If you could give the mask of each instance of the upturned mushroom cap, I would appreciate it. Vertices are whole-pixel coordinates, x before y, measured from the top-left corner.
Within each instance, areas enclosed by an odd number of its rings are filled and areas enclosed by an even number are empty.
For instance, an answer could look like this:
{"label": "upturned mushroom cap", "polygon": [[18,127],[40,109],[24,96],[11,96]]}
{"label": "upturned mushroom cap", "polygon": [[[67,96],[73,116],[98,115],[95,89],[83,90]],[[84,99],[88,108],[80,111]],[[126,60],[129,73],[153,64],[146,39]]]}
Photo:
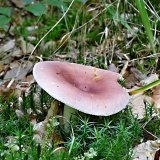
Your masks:
{"label": "upturned mushroom cap", "polygon": [[106,116],[114,114],[120,111],[125,108],[129,100],[129,95],[121,86],[118,82],[119,74],[109,71],[89,66],[82,65],[73,63],[53,61],[47,61],[43,62],[40,62],[35,65],[33,70],[33,74],[35,79],[40,86],[49,94],[56,99],[65,104],[80,111],[88,114]]}

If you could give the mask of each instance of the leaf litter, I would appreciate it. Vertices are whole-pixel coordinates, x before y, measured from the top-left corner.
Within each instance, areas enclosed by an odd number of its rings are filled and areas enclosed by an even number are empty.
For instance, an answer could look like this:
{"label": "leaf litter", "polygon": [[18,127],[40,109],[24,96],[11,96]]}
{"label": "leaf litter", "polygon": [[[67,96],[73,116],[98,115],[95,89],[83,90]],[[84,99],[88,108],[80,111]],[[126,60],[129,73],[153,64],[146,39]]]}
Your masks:
{"label": "leaf litter", "polygon": [[[2,62],[0,62],[0,75],[3,80],[0,80],[0,95],[5,94],[8,98],[16,89],[17,93],[17,97],[20,97],[23,90],[29,92],[31,86],[34,81],[31,71],[33,66],[33,62],[24,60],[23,62],[19,59],[26,55],[31,53],[35,46],[29,42],[26,42],[21,36],[18,40],[12,39],[14,40],[9,40],[2,44],[0,50],[0,54],[1,52],[0,58],[2,58]],[[144,93],[137,95],[131,97],[130,104],[132,108],[133,114],[140,119],[144,118],[145,109],[145,105],[144,101],[148,101],[150,103],[154,103],[155,108],[158,113],[160,109],[160,86],[157,86],[152,89],[152,96],[145,95]],[[134,67],[126,67],[125,74],[124,72],[124,77],[126,81],[126,88],[129,90],[136,88],[134,87],[139,87],[152,82],[157,79],[158,79],[158,75],[154,74],[149,76],[149,77],[142,73]],[[159,139],[155,141],[148,141],[141,144],[135,147],[134,152],[134,160],[153,159],[159,149],[160,145]],[[54,116],[57,111],[49,110],[45,120],[41,122],[37,123],[35,119],[32,121],[31,119],[31,124],[34,120],[33,127],[34,125],[35,134],[33,137],[33,139],[40,143],[44,140],[44,136],[47,130],[47,126],[50,122],[49,121],[52,116]],[[78,49],[75,48],[78,46],[70,46],[70,50],[74,51],[73,56],[71,52],[70,55],[63,55],[58,52],[53,56],[55,61],[57,57],[59,60],[63,60],[68,58],[76,60],[79,53]],[[56,47],[56,43],[58,43],[54,41],[50,41],[45,45],[44,49],[51,48],[53,51]],[[18,8],[22,8],[26,5],[21,1],[11,0]],[[121,70],[112,63],[111,62],[108,68],[113,71],[117,72]],[[100,47],[92,49],[95,51],[97,55],[100,49],[103,55],[105,41]],[[58,136],[54,129],[52,131],[53,137],[59,141],[63,141],[59,135]],[[25,114],[20,110],[22,109],[18,109],[14,111],[19,118]],[[90,53],[87,49],[85,54],[88,59],[93,59],[94,55]],[[108,37],[108,27],[105,31]],[[9,140],[6,145],[11,146]],[[59,125],[55,120],[54,125]],[[18,150],[17,146],[13,147]],[[109,40],[107,40],[107,43],[110,43]],[[119,56],[121,55],[118,53],[116,54]],[[9,138],[13,140],[13,137]],[[15,80],[12,82],[13,78]]]}
{"label": "leaf litter", "polygon": [[[154,93],[152,93],[152,96],[150,96],[144,93],[138,93],[140,94],[131,95],[130,101],[129,105],[130,103],[133,114],[139,118],[139,119],[143,119],[144,118],[145,110],[145,102],[147,102],[151,105],[156,101],[153,98]],[[139,83],[138,86],[143,86],[144,84],[146,85],[158,79],[158,75],[157,74],[153,74],[151,75],[147,78],[146,79],[142,79]],[[130,91],[138,88],[140,87],[135,86],[131,89],[130,90]]]}
{"label": "leaf litter", "polygon": [[160,148],[160,140],[154,140],[156,141],[147,140],[149,141],[140,144],[135,147],[133,151],[133,160],[159,160],[160,156],[158,156],[158,159],[155,159],[156,154],[157,152]]}
{"label": "leaf litter", "polygon": [[[1,73],[4,71],[5,65],[9,66],[3,77],[4,84],[0,87],[0,91],[1,95],[4,92],[7,97],[16,89],[18,97],[19,96],[21,96],[21,91],[25,91],[29,92],[30,87],[33,82],[34,84],[34,79],[32,75],[30,73],[34,64],[30,61],[29,61],[22,63],[16,60],[11,60],[11,62],[8,61],[8,64],[3,64],[3,63],[0,65]],[[142,119],[144,118],[145,109],[145,105],[144,101],[149,101],[147,102],[152,103],[154,102],[158,110],[159,110],[159,96],[160,91],[159,90],[159,86],[156,87],[152,89],[153,94],[152,97],[146,95],[142,93],[140,94],[131,96],[130,103],[134,115],[139,117],[137,118]],[[51,117],[53,117],[57,111],[56,112],[55,110],[53,114],[53,110],[49,110],[47,115],[49,115],[49,119],[46,115],[46,119],[43,121],[38,123],[35,121],[33,125],[33,126],[35,133],[33,136],[33,140],[34,140],[38,143],[44,143],[44,141],[50,143],[51,139],[57,140],[57,143],[63,143],[63,141],[62,137],[58,134],[56,130],[52,128],[52,135],[50,138],[45,136],[47,132],[47,128],[50,122],[49,122]],[[137,87],[139,87],[150,83],[157,79],[158,79],[158,75],[155,74],[148,77],[144,74],[143,75],[140,71],[133,67],[129,67],[129,69],[127,68],[124,75],[126,82],[126,88],[132,88],[128,90],[130,90],[134,89]],[[31,45],[31,49],[26,48],[27,43],[22,38],[21,41],[21,47],[18,49],[14,47],[14,52],[13,52],[12,56],[18,58],[19,58],[24,54],[30,53],[33,48]],[[144,149],[144,145],[154,144],[155,143],[151,143],[147,142],[149,143],[144,143],[140,144],[141,149],[136,149],[140,151],[138,152],[135,151],[135,155],[136,159],[138,157],[138,153],[145,155],[144,157],[147,156],[146,148]],[[119,68],[114,65],[116,64],[111,63],[108,69],[113,71],[118,72]],[[21,109],[18,109],[14,111],[18,117],[24,116],[24,114]],[[57,55],[59,59],[64,59],[68,56],[56,54],[55,53],[55,58],[56,56]],[[6,89],[11,79],[14,79],[14,81],[7,91]],[[157,147],[156,150],[151,150],[153,151],[149,154],[154,156],[157,150]],[[10,48],[11,51],[13,48],[11,47]],[[6,50],[6,52],[9,52],[9,50]],[[142,159],[138,159],[136,160],[140,160]],[[150,146],[147,147],[150,148]]]}

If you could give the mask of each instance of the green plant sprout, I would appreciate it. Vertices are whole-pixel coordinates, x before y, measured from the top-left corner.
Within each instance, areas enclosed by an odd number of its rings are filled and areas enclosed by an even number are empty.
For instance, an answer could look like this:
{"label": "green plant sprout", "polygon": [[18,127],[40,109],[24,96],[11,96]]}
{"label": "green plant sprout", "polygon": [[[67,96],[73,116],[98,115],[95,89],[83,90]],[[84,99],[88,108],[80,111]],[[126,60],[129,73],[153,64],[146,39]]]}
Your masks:
{"label": "green plant sprout", "polygon": [[144,92],[160,84],[160,79],[157,80],[146,85],[140,88],[136,89],[132,91],[127,92],[131,95],[132,95]]}

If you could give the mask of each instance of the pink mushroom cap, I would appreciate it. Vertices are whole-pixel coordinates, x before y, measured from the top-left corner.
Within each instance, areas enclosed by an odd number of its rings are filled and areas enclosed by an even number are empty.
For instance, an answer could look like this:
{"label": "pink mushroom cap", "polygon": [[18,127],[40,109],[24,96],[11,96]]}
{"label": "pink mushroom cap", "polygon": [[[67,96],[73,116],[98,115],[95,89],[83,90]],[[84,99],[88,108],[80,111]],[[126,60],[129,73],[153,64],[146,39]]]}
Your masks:
{"label": "pink mushroom cap", "polygon": [[59,101],[65,104],[82,112],[93,115],[106,116],[114,114],[120,111],[125,108],[128,103],[129,99],[129,95],[125,90],[118,82],[120,75],[117,73],[97,68],[89,66],[78,64],[65,62],[53,61],[47,61],[43,62],[40,62],[35,65],[33,69],[33,73],[34,77],[37,82],[46,92]]}

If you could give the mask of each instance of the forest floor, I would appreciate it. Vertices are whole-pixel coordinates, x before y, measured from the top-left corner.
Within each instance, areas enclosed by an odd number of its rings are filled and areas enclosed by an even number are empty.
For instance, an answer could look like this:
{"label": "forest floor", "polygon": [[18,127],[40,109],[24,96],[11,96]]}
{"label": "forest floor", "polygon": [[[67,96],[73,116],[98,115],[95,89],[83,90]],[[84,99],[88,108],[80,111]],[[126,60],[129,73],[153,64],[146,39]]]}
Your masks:
{"label": "forest floor", "polygon": [[69,0],[64,2],[56,0],[52,1],[48,0],[34,2],[33,0],[15,0],[5,1],[1,0],[0,9],[0,159],[5,160],[15,159],[32,160],[42,159],[43,160],[59,160],[63,159],[76,160],[86,160],[90,159],[101,160],[153,160],[159,160],[160,154],[160,122],[159,118],[160,106],[160,86],[157,86],[147,91],[137,95],[130,96],[130,101],[126,108],[115,115],[104,117],[93,116],[78,112],[75,116],[76,118],[69,123],[69,131],[66,131],[63,123],[60,123],[64,117],[52,116],[45,125],[44,121],[54,100],[53,98],[40,88],[34,79],[32,72],[34,66],[37,62],[49,60],[50,61],[64,61],[97,67],[119,73],[124,77],[123,86],[128,90],[135,88],[141,87],[159,79],[160,69],[160,63],[159,59],[160,51],[159,43],[160,25],[158,13],[160,5],[155,2],[146,1],[146,7],[154,40],[153,45],[151,42],[137,8],[135,2],[107,1],[92,0],[88,2],[84,0],[78,0],[74,2]]}

